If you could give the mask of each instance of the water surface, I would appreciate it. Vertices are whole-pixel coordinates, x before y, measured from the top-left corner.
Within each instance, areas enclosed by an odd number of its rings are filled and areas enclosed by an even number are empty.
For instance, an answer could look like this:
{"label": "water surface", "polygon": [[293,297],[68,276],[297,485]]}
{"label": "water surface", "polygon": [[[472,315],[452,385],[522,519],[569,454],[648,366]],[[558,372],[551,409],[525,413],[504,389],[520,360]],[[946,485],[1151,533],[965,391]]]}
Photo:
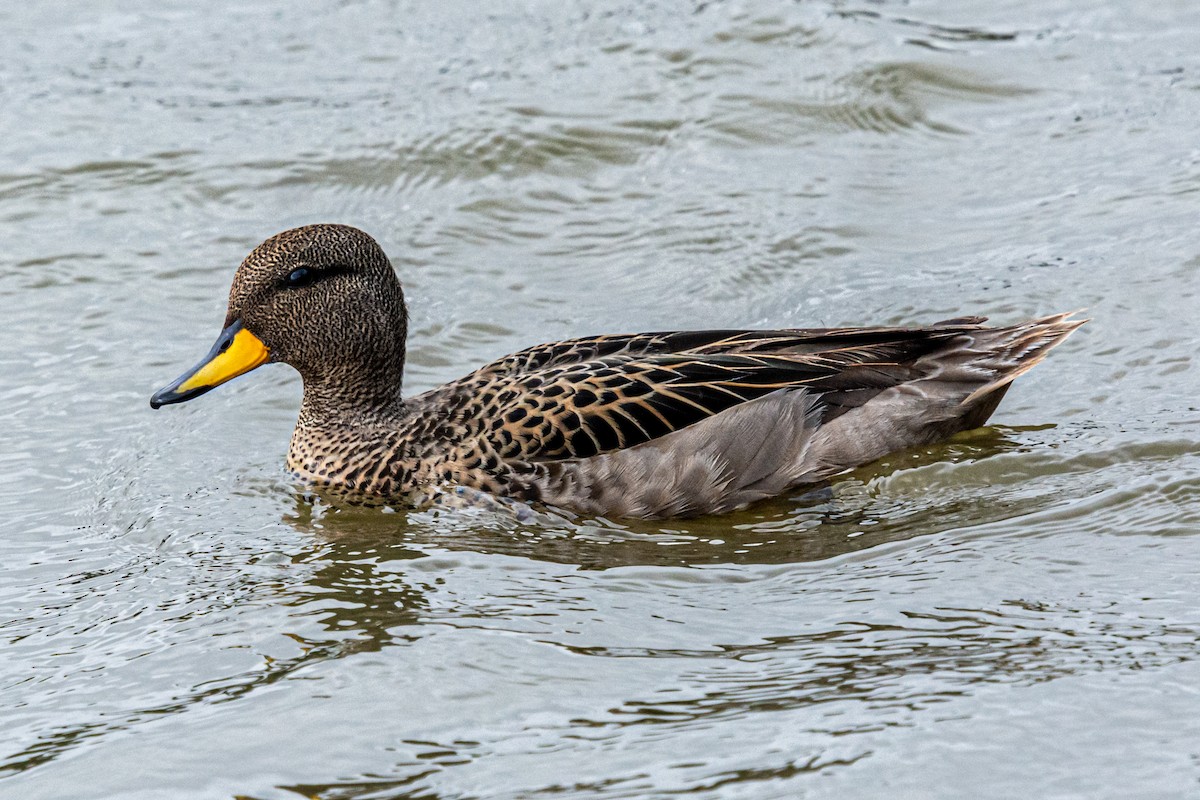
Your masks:
{"label": "water surface", "polygon": [[[1184,797],[1200,792],[1199,662],[1200,386],[1193,363],[1199,302],[1200,10],[1187,3],[933,2],[404,3],[170,3],[8,4],[0,12],[9,56],[0,65],[0,301],[7,335],[0,345],[0,637],[0,794],[13,797],[370,798]],[[219,330],[231,271],[252,246],[277,230],[321,220],[359,225],[382,241],[404,280],[413,318],[408,390],[416,393],[531,343],[592,333],[678,328],[898,324],[985,313],[1001,323],[1085,306],[1092,322],[1015,385],[989,428],[868,466],[826,486],[724,517],[685,522],[520,524],[483,515],[329,509],[302,499],[281,467],[301,390],[287,367],[268,367],[187,405],[151,413],[147,397],[204,353]]]}

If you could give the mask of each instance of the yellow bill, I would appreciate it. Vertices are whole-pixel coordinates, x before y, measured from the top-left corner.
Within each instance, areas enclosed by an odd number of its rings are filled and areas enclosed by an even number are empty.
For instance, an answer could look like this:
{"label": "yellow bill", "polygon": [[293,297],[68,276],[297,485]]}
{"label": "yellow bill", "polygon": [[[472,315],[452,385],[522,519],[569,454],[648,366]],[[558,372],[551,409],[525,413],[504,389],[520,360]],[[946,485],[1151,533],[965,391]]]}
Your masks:
{"label": "yellow bill", "polygon": [[269,358],[269,350],[261,340],[245,328],[239,319],[225,328],[210,351],[202,361],[174,382],[155,393],[150,400],[151,407],[156,409],[164,405],[187,401],[212,389],[267,362]]}

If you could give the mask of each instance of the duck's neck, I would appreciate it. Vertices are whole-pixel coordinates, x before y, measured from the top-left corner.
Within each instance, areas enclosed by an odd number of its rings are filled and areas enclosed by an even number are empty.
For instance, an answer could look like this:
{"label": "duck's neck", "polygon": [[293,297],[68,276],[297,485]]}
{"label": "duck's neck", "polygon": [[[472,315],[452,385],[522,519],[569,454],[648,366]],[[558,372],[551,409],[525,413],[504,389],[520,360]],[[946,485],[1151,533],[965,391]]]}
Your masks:
{"label": "duck's neck", "polygon": [[372,349],[353,361],[344,361],[319,370],[310,370],[303,373],[304,393],[297,427],[312,430],[334,430],[384,424],[403,413],[402,384],[405,352],[404,343],[401,339],[390,347]]}
{"label": "duck's neck", "polygon": [[318,486],[354,489],[367,470],[377,466],[379,453],[386,448],[398,429],[398,421],[404,414],[401,386],[403,358],[370,372],[336,372],[320,375],[304,374],[304,395],[297,423],[291,439],[287,461],[290,470],[305,481]]}

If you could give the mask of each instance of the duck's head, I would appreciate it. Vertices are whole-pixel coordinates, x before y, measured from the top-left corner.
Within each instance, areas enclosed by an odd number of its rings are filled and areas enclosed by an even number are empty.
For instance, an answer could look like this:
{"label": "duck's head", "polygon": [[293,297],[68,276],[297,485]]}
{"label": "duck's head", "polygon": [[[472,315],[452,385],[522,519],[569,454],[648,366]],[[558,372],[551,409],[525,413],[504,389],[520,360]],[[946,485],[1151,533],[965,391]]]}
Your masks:
{"label": "duck's head", "polygon": [[205,359],[174,382],[155,393],[150,402],[153,408],[189,400],[265,363],[282,361],[296,368],[304,379],[306,396],[365,405],[398,397],[404,357],[407,320],[401,286],[385,253],[373,238],[352,226],[319,223],[278,233],[254,249],[238,268],[231,287],[224,329]]}

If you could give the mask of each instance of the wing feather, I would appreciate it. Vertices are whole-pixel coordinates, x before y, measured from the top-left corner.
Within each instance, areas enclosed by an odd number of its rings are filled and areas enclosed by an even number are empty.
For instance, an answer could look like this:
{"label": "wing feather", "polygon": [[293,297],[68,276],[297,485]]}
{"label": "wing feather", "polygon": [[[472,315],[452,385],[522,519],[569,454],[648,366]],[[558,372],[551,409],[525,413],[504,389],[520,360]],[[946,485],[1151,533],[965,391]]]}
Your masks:
{"label": "wing feather", "polygon": [[752,331],[724,330],[648,333],[591,337],[535,346],[490,363],[463,380],[485,401],[474,411],[490,423],[482,435],[505,460],[546,461],[589,457],[653,440],[780,389],[807,387],[819,398],[818,409],[830,419],[859,406],[884,389],[914,378],[919,372],[913,362],[967,331],[977,330],[983,318],[963,318],[921,328],[865,328]]}

